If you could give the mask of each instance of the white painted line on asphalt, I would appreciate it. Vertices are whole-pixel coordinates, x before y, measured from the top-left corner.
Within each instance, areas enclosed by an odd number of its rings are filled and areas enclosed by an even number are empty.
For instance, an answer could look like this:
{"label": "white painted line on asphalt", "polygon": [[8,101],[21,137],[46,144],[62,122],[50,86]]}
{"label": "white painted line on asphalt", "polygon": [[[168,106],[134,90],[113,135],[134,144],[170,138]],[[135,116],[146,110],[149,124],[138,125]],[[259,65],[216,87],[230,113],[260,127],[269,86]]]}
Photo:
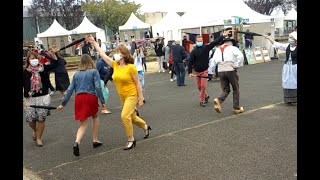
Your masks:
{"label": "white painted line on asphalt", "polygon": [[[235,117],[244,115],[252,113],[259,110],[274,108],[275,105],[283,104],[283,102],[280,102],[273,104],[255,109],[250,110],[248,111],[244,111],[243,113],[231,115],[231,116],[226,117],[213,121],[205,123],[191,127],[167,133],[156,137],[150,138],[137,142],[138,144],[152,140],[157,139],[164,137],[171,136],[177,133],[189,130],[194,129],[205,126],[210,124],[214,124],[219,122],[234,118]],[[37,174],[64,166],[70,164],[85,160],[93,157],[102,155],[118,150],[122,150],[123,148],[124,147],[120,147],[118,148],[112,149],[107,151],[96,154],[82,158],[78,160],[68,162],[60,164],[60,165],[53,167],[49,169],[42,170],[36,173]]]}

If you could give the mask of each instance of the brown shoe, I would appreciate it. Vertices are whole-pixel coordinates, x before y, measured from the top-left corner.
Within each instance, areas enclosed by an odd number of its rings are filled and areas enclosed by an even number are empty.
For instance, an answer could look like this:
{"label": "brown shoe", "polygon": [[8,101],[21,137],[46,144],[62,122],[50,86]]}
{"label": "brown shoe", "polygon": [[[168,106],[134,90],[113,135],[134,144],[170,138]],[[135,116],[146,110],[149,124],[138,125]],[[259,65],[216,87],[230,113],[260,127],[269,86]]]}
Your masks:
{"label": "brown shoe", "polygon": [[36,144],[38,147],[42,147],[43,146],[43,142],[40,140],[36,140]]}
{"label": "brown shoe", "polygon": [[216,99],[215,97],[214,102],[214,107],[216,111],[216,112],[221,113],[222,110],[221,105],[217,97]]}
{"label": "brown shoe", "polygon": [[242,107],[241,106],[239,110],[236,110],[235,108],[234,113],[237,114],[244,112],[244,108]]}

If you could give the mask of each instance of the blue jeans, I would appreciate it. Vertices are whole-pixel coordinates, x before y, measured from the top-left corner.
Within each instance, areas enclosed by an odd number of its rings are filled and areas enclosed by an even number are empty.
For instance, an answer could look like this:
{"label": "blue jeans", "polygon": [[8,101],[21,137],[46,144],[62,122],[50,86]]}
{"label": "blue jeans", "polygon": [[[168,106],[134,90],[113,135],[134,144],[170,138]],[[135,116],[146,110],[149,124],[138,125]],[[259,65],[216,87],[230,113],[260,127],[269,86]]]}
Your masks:
{"label": "blue jeans", "polygon": [[178,87],[180,85],[184,85],[185,83],[185,66],[183,62],[179,63],[174,62],[174,69],[176,73],[177,79],[177,83]]}

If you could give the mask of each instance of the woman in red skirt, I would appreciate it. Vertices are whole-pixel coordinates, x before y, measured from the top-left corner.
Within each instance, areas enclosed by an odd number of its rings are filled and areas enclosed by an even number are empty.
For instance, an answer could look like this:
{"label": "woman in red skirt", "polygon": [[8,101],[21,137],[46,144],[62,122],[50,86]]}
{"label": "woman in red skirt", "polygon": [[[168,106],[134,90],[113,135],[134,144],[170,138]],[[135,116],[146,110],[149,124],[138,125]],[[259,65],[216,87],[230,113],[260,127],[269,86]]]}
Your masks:
{"label": "woman in red skirt", "polygon": [[56,108],[60,111],[66,105],[70,98],[74,90],[75,92],[75,103],[74,105],[75,119],[80,121],[81,125],[77,132],[76,139],[73,148],[73,152],[75,156],[79,156],[79,145],[82,138],[87,128],[87,118],[92,116],[93,122],[93,149],[102,145],[102,144],[98,139],[98,129],[99,125],[98,114],[98,97],[102,105],[102,108],[105,109],[106,107],[104,98],[102,92],[99,73],[95,68],[94,64],[90,56],[86,54],[81,56],[80,64],[78,70],[74,75],[71,83],[67,90],[67,92],[63,98],[61,105]]}

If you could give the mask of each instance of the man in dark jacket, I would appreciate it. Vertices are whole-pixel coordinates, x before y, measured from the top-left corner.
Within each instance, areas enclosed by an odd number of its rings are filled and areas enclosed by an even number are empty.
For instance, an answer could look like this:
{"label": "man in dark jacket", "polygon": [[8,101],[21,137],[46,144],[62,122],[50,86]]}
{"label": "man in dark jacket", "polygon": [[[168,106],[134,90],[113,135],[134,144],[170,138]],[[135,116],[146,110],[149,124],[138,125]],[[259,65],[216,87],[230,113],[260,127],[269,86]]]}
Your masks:
{"label": "man in dark jacket", "polygon": [[177,85],[180,86],[185,86],[185,66],[183,60],[187,58],[187,53],[184,48],[179,44],[181,43],[178,39],[176,42],[175,40],[171,46],[170,47],[170,51],[171,49],[173,63],[174,69],[176,73],[177,81]]}
{"label": "man in dark jacket", "polygon": [[158,70],[159,74],[161,72],[165,72],[164,67],[163,69],[164,54],[165,56],[163,44],[160,39],[156,39],[155,46],[155,52],[157,57],[158,65]]}
{"label": "man in dark jacket", "polygon": [[[190,54],[188,69],[189,77],[196,76],[196,81],[197,87],[200,93],[200,97],[199,98],[201,107],[205,107],[208,102],[209,97],[207,93],[206,94],[207,79],[200,77],[207,77],[208,75],[209,59],[208,60],[209,52],[209,51],[217,45],[222,41],[224,37],[228,35],[229,31],[224,31],[222,36],[218,37],[218,38],[207,45],[203,45],[203,39],[199,34],[196,38],[196,46],[192,51]],[[194,68],[194,74],[192,74],[192,68]]]}

